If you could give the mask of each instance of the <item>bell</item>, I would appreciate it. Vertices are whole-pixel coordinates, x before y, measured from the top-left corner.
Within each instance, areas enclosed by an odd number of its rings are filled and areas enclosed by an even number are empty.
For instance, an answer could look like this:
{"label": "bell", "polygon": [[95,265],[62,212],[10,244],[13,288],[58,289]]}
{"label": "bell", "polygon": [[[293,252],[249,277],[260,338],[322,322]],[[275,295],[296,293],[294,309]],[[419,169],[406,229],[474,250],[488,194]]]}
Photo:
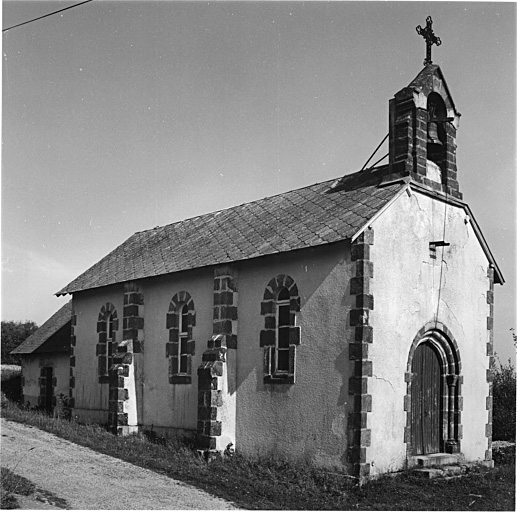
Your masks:
{"label": "bell", "polygon": [[443,146],[443,144],[440,140],[438,136],[437,123],[433,122],[429,122],[428,125],[428,134],[427,143],[430,144],[434,144],[438,145]]}

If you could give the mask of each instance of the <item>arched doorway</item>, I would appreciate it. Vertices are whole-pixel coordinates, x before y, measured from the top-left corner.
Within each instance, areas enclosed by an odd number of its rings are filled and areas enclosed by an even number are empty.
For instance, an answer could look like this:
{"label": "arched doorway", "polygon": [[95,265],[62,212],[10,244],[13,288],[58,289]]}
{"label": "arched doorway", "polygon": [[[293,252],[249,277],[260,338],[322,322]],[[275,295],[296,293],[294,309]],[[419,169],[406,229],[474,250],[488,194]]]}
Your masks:
{"label": "arched doorway", "polygon": [[415,351],[412,363],[412,375],[413,373],[411,400],[412,430],[411,443],[414,455],[437,453],[443,451],[442,427],[443,423],[442,392],[442,370],[439,355],[431,342],[425,342],[418,345]]}
{"label": "arched doorway", "polygon": [[457,345],[447,328],[440,323],[440,330],[434,324],[420,330],[412,344],[408,360],[406,379],[407,384],[406,407],[407,420],[405,440],[409,457],[437,453],[456,453],[460,451],[461,426],[461,367]]}

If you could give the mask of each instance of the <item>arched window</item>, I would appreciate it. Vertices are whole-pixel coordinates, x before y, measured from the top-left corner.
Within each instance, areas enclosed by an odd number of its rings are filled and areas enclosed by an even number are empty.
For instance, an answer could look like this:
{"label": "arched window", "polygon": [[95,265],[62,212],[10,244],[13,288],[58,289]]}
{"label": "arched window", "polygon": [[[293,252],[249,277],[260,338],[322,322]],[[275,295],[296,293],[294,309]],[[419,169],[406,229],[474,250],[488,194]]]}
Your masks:
{"label": "arched window", "polygon": [[116,333],[118,329],[118,317],[115,307],[110,303],[106,303],[101,309],[98,318],[97,326],[98,338],[98,342],[96,348],[96,354],[98,358],[98,374],[100,383],[109,383],[109,370],[113,361],[113,354],[116,348]]}
{"label": "arched window", "polygon": [[296,349],[300,342],[300,329],[296,324],[296,315],[300,310],[300,300],[297,287],[293,279],[286,275],[279,275],[268,283],[261,305],[261,314],[264,315],[265,326],[260,335],[260,343],[264,350],[264,383],[295,383]]}
{"label": "arched window", "polygon": [[167,315],[167,328],[169,331],[169,340],[166,344],[166,356],[169,361],[169,382],[172,384],[190,384],[192,371],[192,357],[195,352],[195,343],[192,332],[195,325],[195,316],[194,303],[189,293],[184,290],[174,295],[169,306],[169,311]]}

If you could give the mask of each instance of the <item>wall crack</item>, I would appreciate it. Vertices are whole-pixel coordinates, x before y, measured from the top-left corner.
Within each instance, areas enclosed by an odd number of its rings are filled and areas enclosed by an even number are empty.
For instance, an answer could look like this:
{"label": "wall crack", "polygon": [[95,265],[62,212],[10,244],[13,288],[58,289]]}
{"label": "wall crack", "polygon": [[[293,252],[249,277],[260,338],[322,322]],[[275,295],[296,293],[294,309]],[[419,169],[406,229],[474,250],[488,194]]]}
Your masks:
{"label": "wall crack", "polygon": [[393,391],[395,391],[395,390],[391,382],[388,380],[384,378],[376,376],[377,375],[372,374],[372,377],[378,380],[380,380],[389,384]]}

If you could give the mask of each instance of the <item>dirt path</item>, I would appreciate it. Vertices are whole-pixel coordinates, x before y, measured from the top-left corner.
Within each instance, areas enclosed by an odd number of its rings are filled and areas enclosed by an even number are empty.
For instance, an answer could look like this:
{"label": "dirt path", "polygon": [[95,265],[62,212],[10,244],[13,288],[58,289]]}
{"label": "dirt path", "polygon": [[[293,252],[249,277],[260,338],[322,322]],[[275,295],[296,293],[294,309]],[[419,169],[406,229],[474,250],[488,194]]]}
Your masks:
{"label": "dirt path", "polygon": [[75,444],[33,427],[1,419],[1,465],[28,479],[38,487],[51,492],[66,501],[69,509],[92,510],[136,510],[165,509],[171,510],[200,509],[235,509],[233,504],[181,482]]}

